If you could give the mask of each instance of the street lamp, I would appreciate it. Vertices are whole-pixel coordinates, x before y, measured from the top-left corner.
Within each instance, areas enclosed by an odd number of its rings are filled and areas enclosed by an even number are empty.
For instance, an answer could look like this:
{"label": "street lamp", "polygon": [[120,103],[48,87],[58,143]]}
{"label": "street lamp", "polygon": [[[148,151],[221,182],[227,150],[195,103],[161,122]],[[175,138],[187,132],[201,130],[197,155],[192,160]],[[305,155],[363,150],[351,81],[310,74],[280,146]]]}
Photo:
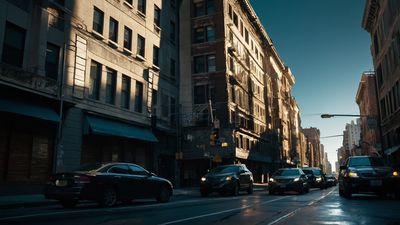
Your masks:
{"label": "street lamp", "polygon": [[363,115],[347,114],[321,114],[321,118],[330,118],[339,116],[346,117],[368,117],[368,115]]}

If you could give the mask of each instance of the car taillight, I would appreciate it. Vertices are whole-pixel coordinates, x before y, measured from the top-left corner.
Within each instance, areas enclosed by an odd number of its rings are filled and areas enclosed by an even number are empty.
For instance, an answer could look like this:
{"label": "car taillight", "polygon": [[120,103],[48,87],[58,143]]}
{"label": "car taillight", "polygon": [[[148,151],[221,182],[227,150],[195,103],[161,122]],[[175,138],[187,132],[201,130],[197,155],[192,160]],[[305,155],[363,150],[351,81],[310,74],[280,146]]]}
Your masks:
{"label": "car taillight", "polygon": [[89,183],[91,182],[89,177],[84,175],[75,175],[74,178],[74,183],[83,184]]}

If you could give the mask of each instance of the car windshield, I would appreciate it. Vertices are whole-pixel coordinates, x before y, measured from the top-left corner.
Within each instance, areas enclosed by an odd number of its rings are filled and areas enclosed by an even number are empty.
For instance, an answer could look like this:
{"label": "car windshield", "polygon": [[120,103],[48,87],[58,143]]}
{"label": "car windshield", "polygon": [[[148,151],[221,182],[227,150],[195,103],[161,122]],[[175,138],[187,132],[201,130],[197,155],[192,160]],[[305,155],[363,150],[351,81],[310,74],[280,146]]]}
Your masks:
{"label": "car windshield", "polygon": [[358,158],[354,158],[350,159],[349,166],[355,167],[368,166],[384,166],[384,164],[383,160],[377,157],[362,157]]}
{"label": "car windshield", "polygon": [[87,172],[96,171],[103,167],[105,165],[102,163],[85,163],[87,164],[83,164],[73,171]]}
{"label": "car windshield", "polygon": [[226,173],[237,172],[239,171],[239,167],[235,166],[219,166],[221,167],[217,167],[211,170],[210,173]]}
{"label": "car windshield", "polygon": [[274,173],[275,176],[295,176],[300,174],[299,170],[295,169],[292,169],[288,170],[279,170]]}

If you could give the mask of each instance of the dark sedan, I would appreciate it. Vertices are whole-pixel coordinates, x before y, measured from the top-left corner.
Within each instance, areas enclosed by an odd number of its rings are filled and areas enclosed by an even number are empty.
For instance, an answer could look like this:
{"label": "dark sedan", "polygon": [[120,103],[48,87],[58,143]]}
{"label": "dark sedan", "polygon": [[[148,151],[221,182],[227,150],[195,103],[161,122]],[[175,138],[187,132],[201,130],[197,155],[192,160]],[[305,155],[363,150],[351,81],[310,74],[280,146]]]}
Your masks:
{"label": "dark sedan", "polygon": [[236,164],[234,165],[226,165],[217,167],[211,170],[211,171],[201,178],[200,187],[200,192],[203,197],[207,195],[212,192],[218,192],[223,195],[230,194],[237,196],[240,190],[246,190],[249,194],[253,194],[253,176],[251,172],[247,168],[244,164]]}
{"label": "dark sedan", "polygon": [[283,168],[276,171],[269,180],[269,193],[273,195],[277,192],[282,193],[285,191],[295,191],[301,194],[310,192],[309,191],[309,186],[308,182],[307,177],[301,169],[297,168]]}
{"label": "dark sedan", "polygon": [[67,173],[58,173],[51,176],[46,186],[45,195],[46,199],[52,199],[59,200],[64,207],[73,207],[81,200],[92,200],[98,202],[100,206],[108,207],[114,205],[117,201],[130,202],[132,199],[146,197],[154,197],[159,202],[167,202],[172,194],[173,188],[171,182],[154,174],[149,172],[138,165],[129,163],[109,163],[105,164],[97,164],[85,165],[75,171]]}
{"label": "dark sedan", "polygon": [[349,198],[355,193],[375,193],[383,197],[392,189],[394,178],[398,177],[398,173],[384,163],[383,159],[379,157],[365,156],[352,156],[347,159],[344,165],[340,167],[339,179],[339,195],[344,197]]}
{"label": "dark sedan", "polygon": [[303,168],[302,169],[304,173],[305,173],[308,178],[308,182],[310,186],[310,187],[315,188],[325,189],[326,187],[326,179],[324,174],[320,168],[316,167],[305,167]]}

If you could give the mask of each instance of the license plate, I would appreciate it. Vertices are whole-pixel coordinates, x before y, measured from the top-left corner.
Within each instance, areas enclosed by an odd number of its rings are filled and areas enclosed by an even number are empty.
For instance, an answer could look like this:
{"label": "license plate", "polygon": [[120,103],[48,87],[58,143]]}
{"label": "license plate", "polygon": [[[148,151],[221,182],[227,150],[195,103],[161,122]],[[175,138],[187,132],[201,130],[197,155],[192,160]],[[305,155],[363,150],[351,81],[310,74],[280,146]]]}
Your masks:
{"label": "license plate", "polygon": [[279,187],[282,188],[286,188],[286,185],[284,184],[280,184]]}
{"label": "license plate", "polygon": [[68,182],[67,180],[56,180],[55,184],[57,185],[55,186],[64,187],[62,186],[67,186]]}
{"label": "license plate", "polygon": [[371,186],[382,186],[382,180],[371,180],[370,183]]}

